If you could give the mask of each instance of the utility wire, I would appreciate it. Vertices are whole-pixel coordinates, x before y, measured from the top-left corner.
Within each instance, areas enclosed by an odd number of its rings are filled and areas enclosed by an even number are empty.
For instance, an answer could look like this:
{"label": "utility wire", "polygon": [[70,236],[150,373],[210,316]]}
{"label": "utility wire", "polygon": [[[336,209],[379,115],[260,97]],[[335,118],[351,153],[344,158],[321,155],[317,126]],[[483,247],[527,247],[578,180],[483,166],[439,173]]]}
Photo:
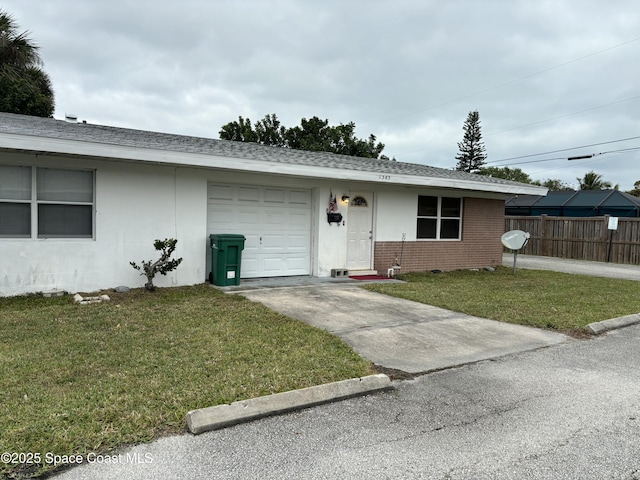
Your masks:
{"label": "utility wire", "polygon": [[[561,157],[556,157],[538,160],[533,160],[518,162],[510,162],[500,165],[502,166],[519,165],[535,163],[540,163],[549,161],[560,160],[567,160],[569,159],[565,156]],[[631,151],[640,150],[640,147],[633,147],[631,148],[614,150],[597,153],[583,156],[586,160],[588,158],[590,159],[594,157],[610,153],[627,152]],[[516,157],[519,158],[525,158],[523,157]],[[553,151],[548,153],[554,153]],[[542,155],[541,153],[536,155]]]}
{"label": "utility wire", "polygon": [[486,164],[490,164],[507,161],[544,155],[563,152],[585,148],[622,142],[632,140],[640,139],[640,136],[636,136],[627,138],[597,143],[562,149],[532,154],[513,157],[497,160],[486,162]]}

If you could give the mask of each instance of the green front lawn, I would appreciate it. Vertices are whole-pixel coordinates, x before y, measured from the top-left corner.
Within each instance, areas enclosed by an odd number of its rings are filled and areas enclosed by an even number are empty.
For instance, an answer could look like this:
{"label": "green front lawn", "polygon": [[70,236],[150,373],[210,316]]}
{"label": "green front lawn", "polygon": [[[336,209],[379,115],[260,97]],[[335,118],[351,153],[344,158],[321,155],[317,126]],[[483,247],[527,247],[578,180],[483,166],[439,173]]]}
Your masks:
{"label": "green front lawn", "polygon": [[461,271],[438,273],[418,273],[402,275],[407,284],[369,284],[367,289],[484,318],[562,331],[568,333],[577,333],[589,323],[640,312],[640,282],[534,270],[518,269],[515,277],[510,267],[498,267],[495,272],[479,271]]}
{"label": "green front lawn", "polygon": [[[74,305],[71,297],[45,298],[37,296],[0,298],[0,452],[25,452],[67,455],[109,451],[119,446],[149,441],[161,434],[185,432],[184,415],[190,410],[374,373],[371,366],[337,337],[274,312],[261,305],[233,295],[227,295],[207,285],[184,288],[158,289],[154,294],[138,289],[123,295],[107,291],[113,301],[104,304]],[[32,475],[51,469],[47,464],[35,468],[0,463],[0,475]]]}

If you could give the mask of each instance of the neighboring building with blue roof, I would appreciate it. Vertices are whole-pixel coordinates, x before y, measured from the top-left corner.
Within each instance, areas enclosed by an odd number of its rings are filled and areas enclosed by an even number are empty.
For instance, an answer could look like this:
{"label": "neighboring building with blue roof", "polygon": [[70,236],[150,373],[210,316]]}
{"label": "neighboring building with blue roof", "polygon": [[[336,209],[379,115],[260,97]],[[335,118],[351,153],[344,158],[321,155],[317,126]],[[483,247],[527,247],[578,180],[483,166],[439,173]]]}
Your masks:
{"label": "neighboring building with blue roof", "polygon": [[505,214],[513,216],[538,216],[543,215],[573,217],[589,217],[609,215],[616,217],[640,217],[640,198],[631,195],[617,190],[581,190],[579,191],[549,191],[546,196],[536,195],[519,195],[508,198],[505,203]]}

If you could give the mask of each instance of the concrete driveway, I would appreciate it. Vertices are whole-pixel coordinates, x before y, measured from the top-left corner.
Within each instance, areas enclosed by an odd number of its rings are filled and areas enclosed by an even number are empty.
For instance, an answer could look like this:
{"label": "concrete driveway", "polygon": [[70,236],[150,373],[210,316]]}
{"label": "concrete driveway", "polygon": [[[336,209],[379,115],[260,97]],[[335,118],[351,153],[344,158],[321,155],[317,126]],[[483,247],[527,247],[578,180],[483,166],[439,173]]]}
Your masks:
{"label": "concrete driveway", "polygon": [[380,366],[415,374],[451,367],[519,352],[530,350],[573,340],[565,335],[533,328],[494,321],[453,312],[439,308],[364,290],[353,283],[328,283],[313,285],[257,289],[234,292],[261,303],[276,311],[330,332],[342,338],[365,358]]}

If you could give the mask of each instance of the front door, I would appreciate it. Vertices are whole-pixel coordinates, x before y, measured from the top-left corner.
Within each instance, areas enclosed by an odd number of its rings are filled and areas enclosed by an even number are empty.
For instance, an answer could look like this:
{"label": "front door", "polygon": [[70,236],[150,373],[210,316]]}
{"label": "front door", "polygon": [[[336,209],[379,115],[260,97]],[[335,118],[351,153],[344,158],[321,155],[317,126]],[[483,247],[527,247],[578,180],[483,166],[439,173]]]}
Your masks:
{"label": "front door", "polygon": [[348,231],[347,260],[347,269],[352,270],[369,270],[372,266],[372,254],[373,234],[372,230],[373,206],[373,193],[360,193],[352,195],[349,201],[347,227]]}

